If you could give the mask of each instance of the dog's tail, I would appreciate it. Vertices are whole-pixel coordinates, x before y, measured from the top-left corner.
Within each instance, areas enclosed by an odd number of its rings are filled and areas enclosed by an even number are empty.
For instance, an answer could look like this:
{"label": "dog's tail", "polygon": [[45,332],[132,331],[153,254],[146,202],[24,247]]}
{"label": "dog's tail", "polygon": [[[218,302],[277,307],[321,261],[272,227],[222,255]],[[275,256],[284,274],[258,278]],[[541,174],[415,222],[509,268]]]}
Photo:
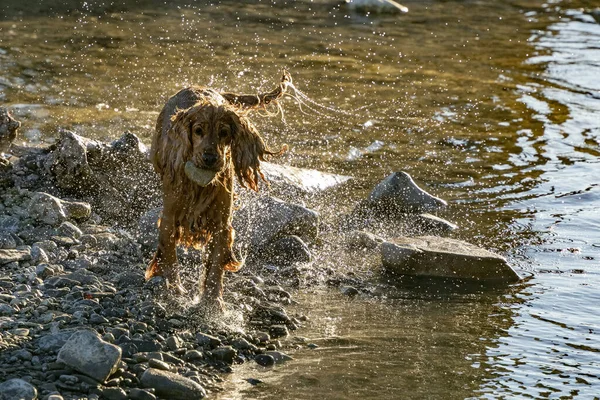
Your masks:
{"label": "dog's tail", "polygon": [[229,103],[242,109],[248,110],[258,108],[263,108],[270,104],[270,103],[279,99],[285,94],[287,90],[292,84],[292,79],[290,74],[288,71],[284,70],[278,87],[269,92],[256,95],[251,95],[231,93],[220,93]]}

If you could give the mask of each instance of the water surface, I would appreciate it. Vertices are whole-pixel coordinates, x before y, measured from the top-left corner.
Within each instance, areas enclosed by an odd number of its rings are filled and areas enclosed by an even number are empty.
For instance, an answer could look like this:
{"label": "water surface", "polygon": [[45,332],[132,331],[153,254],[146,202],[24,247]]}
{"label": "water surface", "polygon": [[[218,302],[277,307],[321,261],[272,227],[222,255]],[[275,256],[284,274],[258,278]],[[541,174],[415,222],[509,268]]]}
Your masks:
{"label": "water surface", "polygon": [[[452,203],[443,216],[462,226],[456,236],[505,254],[528,280],[511,288],[462,290],[441,286],[391,287],[351,300],[332,292],[299,293],[300,309],[310,310],[311,322],[299,333],[320,347],[295,351],[295,362],[267,371],[246,364],[233,373],[221,398],[536,398],[594,398],[600,391],[598,304],[600,233],[598,167],[600,135],[600,25],[586,10],[596,6],[590,1],[408,1],[409,14],[398,16],[352,14],[327,1],[169,2],[169,6],[143,1],[110,6],[88,3],[83,7],[37,5],[29,7],[8,0],[0,8],[0,102],[11,105],[24,124],[22,132],[30,143],[54,141],[59,128],[71,129],[85,136],[111,140],[127,129],[148,140],[161,105],[170,94],[191,83],[251,93],[271,88],[284,67],[292,73],[296,86],[314,100],[342,111],[303,114],[292,100],[284,102],[285,120],[256,116],[256,123],[272,145],[288,143],[291,149],[282,162],[356,176],[356,187],[342,198],[308,204],[320,210],[326,220],[347,209],[390,171],[405,170],[432,192]],[[365,267],[362,261],[341,255],[332,267],[350,270]],[[260,378],[265,382],[253,388],[243,378]],[[377,278],[377,263],[367,264]]]}

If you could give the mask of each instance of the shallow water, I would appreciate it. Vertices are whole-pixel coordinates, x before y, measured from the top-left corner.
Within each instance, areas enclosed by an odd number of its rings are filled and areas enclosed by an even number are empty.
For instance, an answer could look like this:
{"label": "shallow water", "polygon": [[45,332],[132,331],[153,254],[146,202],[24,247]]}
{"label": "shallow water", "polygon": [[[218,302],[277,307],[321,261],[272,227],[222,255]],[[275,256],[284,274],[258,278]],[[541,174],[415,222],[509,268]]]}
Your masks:
{"label": "shallow water", "polygon": [[[342,111],[303,114],[292,100],[284,102],[285,118],[254,118],[272,144],[288,143],[292,149],[282,161],[356,176],[355,189],[342,198],[312,203],[327,219],[349,206],[389,172],[402,169],[452,206],[441,215],[462,226],[456,236],[504,253],[529,280],[508,289],[462,290],[426,285],[378,290],[375,295],[348,300],[334,293],[298,293],[302,309],[310,309],[311,320],[299,334],[321,347],[295,351],[295,361],[269,371],[244,364],[229,379],[223,398],[527,398],[594,398],[600,391],[598,304],[600,233],[599,201],[600,85],[600,24],[582,10],[596,6],[593,1],[405,1],[411,12],[400,16],[368,16],[346,12],[325,1],[257,1],[223,2],[191,6],[180,0],[158,8],[150,1],[138,1],[136,6],[98,6],[91,3],[77,12],[66,6],[23,6],[11,0],[0,3],[0,102],[11,105],[22,121],[26,140],[51,142],[60,126],[97,138],[116,138],[126,129],[148,139],[160,106],[168,95],[190,82],[249,93],[271,88],[284,67],[291,72],[297,87],[318,102]],[[359,264],[342,256],[334,267],[352,270]],[[252,388],[243,378],[261,378],[264,383]],[[52,17],[42,17],[51,8]]]}

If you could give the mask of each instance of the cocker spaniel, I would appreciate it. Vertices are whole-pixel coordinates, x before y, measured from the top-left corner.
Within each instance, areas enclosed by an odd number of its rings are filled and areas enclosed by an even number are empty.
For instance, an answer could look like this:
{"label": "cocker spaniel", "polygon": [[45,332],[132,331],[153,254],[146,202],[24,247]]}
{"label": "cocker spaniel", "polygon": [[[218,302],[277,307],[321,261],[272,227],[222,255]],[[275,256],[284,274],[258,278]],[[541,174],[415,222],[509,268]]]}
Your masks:
{"label": "cocker spaniel", "polygon": [[279,152],[270,150],[248,117],[251,110],[261,108],[283,96],[291,82],[290,74],[285,71],[279,85],[274,91],[254,96],[231,93],[220,93],[212,89],[197,87],[183,89],[169,99],[158,117],[150,154],[155,169],[162,179],[163,192],[163,209],[159,224],[159,240],[156,252],[146,271],[145,279],[161,276],[165,279],[168,288],[180,294],[185,292],[180,279],[176,248],[177,244],[197,248],[206,247],[208,252],[201,284],[203,302],[222,310],[223,275],[225,270],[236,271],[243,265],[233,253],[234,231],[232,224],[232,207],[234,198],[233,181],[236,175],[241,186],[258,191],[259,180],[266,181],[260,169],[260,161],[264,161],[266,156],[280,155],[286,149],[285,144]]}

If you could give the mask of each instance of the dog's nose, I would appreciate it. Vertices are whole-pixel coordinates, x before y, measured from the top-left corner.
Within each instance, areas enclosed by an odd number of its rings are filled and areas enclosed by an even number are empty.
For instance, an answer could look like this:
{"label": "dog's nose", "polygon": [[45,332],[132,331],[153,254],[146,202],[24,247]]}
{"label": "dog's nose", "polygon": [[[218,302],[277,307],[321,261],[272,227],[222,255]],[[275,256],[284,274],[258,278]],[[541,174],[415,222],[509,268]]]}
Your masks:
{"label": "dog's nose", "polygon": [[217,154],[211,153],[203,153],[202,156],[202,160],[205,166],[209,167],[214,165],[217,161],[218,157]]}

